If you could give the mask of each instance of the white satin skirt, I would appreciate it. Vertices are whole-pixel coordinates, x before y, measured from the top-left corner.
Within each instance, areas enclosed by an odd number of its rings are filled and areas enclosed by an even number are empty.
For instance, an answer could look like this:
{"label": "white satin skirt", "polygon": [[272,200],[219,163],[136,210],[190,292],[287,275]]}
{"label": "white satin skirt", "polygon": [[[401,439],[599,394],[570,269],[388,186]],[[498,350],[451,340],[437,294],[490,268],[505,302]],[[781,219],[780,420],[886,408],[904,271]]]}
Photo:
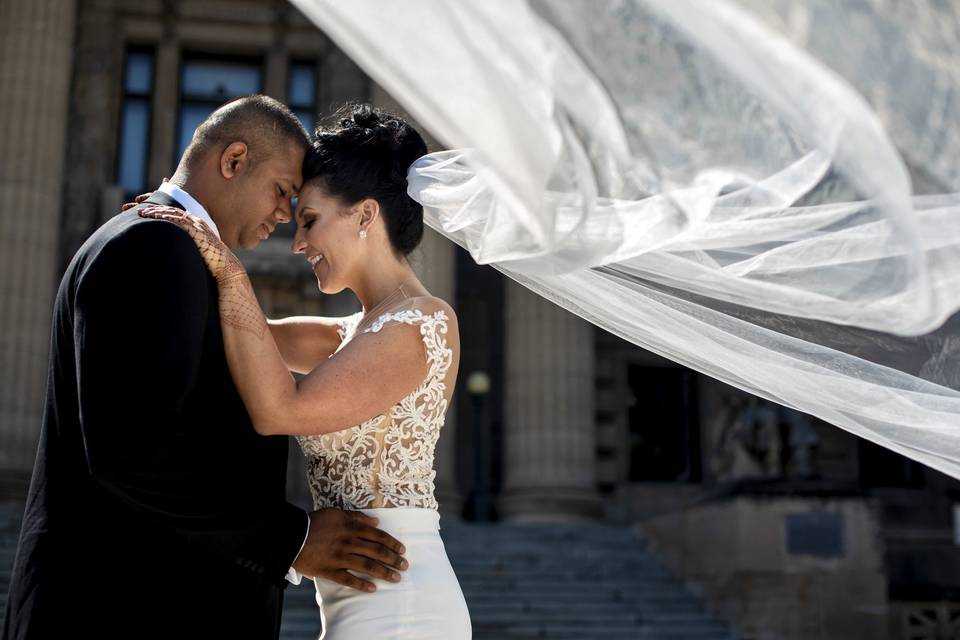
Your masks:
{"label": "white satin skirt", "polygon": [[401,573],[401,582],[395,583],[361,574],[357,575],[376,584],[377,590],[372,593],[359,591],[325,579],[314,579],[323,626],[322,640],[463,640],[471,638],[472,632],[469,614],[461,588],[446,554],[443,542],[439,534],[439,514],[435,509],[415,508],[377,508],[360,510],[380,520],[378,526],[405,545],[409,568]]}

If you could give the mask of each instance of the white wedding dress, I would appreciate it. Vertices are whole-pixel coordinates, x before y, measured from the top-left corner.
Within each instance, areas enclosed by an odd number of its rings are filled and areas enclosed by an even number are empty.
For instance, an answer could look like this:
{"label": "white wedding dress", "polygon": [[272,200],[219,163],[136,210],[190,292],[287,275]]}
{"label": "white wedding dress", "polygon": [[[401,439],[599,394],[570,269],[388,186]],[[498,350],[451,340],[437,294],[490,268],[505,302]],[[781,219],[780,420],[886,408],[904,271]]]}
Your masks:
{"label": "white wedding dress", "polygon": [[[419,325],[429,372],[418,388],[384,414],[348,429],[322,435],[297,438],[307,460],[307,477],[316,509],[332,507],[361,511],[379,519],[379,527],[404,543],[409,567],[398,584],[373,578],[378,591],[367,594],[325,579],[315,579],[324,632],[321,638],[328,640],[428,640],[457,640],[471,638],[471,624],[464,596],[449,561],[439,531],[439,516],[434,491],[434,452],[448,404],[445,391],[452,386],[456,372],[451,370],[453,351],[446,345],[447,317],[443,310],[427,311],[410,306],[381,315],[361,333],[378,332],[401,323]],[[340,327],[341,349],[355,336],[362,313],[345,318]]]}

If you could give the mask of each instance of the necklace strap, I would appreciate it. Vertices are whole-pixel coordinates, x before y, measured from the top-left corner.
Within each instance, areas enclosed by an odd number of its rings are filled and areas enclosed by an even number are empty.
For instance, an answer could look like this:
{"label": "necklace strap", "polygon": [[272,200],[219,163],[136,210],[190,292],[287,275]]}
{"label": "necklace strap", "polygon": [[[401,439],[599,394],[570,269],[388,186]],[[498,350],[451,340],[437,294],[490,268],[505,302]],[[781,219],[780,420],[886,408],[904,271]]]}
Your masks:
{"label": "necklace strap", "polygon": [[387,306],[387,304],[393,302],[396,294],[398,293],[402,294],[402,298],[406,299],[410,297],[404,290],[404,286],[402,283],[398,288],[389,294],[379,303],[362,315],[356,326],[356,331],[359,332],[360,328],[366,323],[372,320],[376,320],[375,314],[377,313]]}

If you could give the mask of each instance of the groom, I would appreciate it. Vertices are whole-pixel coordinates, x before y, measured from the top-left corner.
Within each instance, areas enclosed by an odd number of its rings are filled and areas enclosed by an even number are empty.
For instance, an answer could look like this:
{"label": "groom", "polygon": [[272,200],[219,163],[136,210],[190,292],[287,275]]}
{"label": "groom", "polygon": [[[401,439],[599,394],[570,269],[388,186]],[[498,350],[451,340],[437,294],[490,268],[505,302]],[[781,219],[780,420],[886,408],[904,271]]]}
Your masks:
{"label": "groom", "polygon": [[[56,297],[44,419],[10,586],[3,638],[278,638],[284,587],[304,575],[324,577],[352,586],[363,586],[347,569],[396,580],[404,548],[362,514],[326,509],[309,514],[285,501],[287,438],[257,435],[231,380],[223,349],[216,288],[191,238],[175,224],[140,218],[135,209],[114,217],[90,237],[68,266]],[[263,96],[247,96],[220,107],[198,129],[173,178],[146,202],[181,207],[200,217],[232,248],[253,248],[291,215],[291,198],[301,186],[301,164],[309,138],[295,116],[279,102]]]}

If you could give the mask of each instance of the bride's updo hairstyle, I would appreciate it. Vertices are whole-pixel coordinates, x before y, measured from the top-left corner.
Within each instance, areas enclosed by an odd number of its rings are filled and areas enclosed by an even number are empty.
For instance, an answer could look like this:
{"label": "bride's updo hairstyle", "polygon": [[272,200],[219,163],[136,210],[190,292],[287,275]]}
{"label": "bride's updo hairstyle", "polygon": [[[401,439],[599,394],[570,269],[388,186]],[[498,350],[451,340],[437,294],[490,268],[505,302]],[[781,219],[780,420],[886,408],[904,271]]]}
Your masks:
{"label": "bride's updo hairstyle", "polygon": [[303,182],[318,181],[329,195],[340,198],[349,206],[367,198],[375,199],[379,203],[390,241],[395,251],[404,256],[413,251],[421,241],[424,231],[422,206],[407,194],[407,170],[414,161],[427,153],[426,144],[418,132],[401,118],[367,104],[347,104],[331,116],[330,124],[318,126],[315,133],[315,139],[304,160]]}

